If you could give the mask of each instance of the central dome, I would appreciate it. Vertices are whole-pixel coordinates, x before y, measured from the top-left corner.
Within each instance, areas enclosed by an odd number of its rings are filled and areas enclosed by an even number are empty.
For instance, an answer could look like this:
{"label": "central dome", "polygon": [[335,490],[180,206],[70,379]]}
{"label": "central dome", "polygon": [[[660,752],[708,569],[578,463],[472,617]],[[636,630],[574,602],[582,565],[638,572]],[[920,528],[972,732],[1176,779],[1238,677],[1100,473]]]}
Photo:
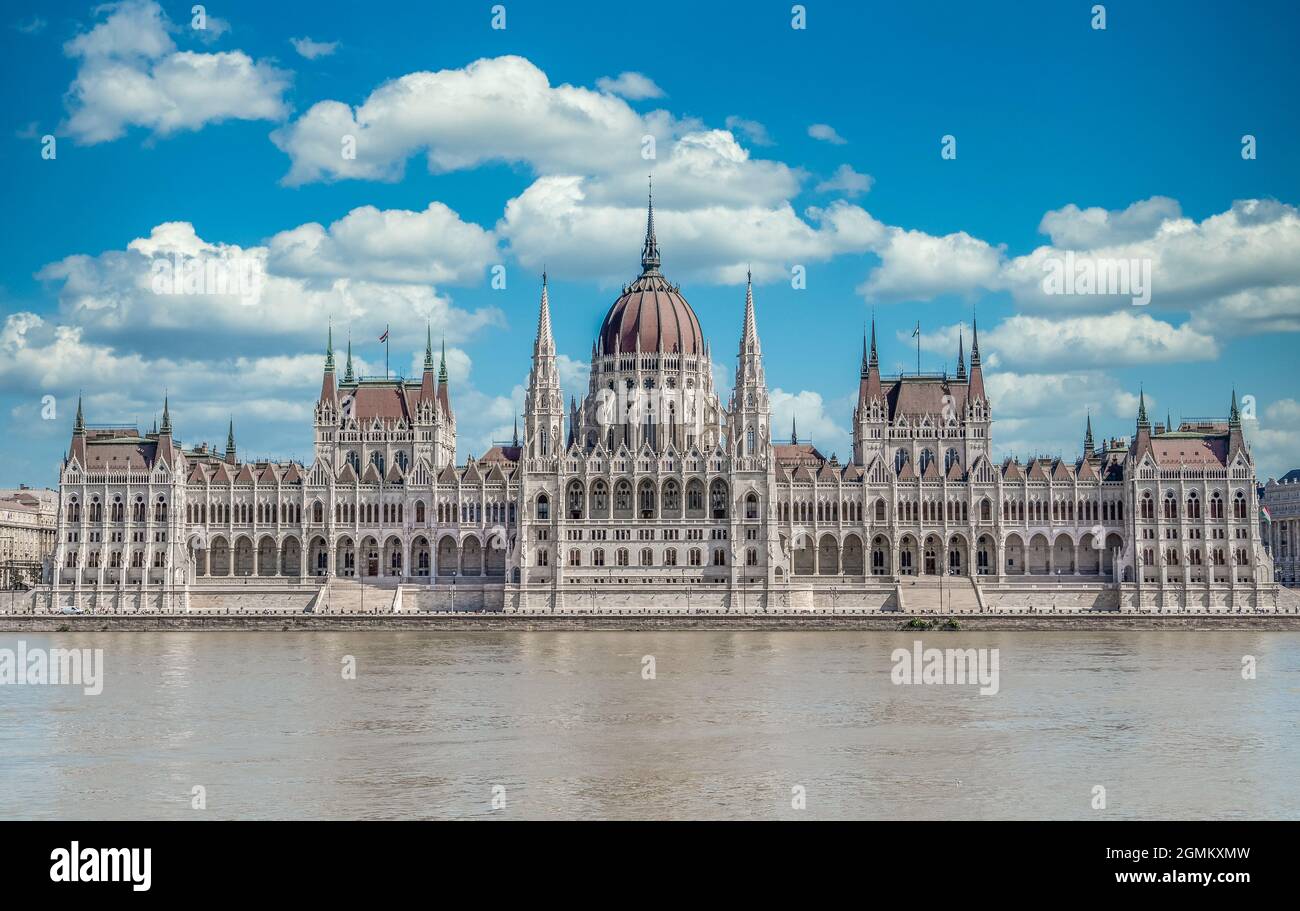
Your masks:
{"label": "central dome", "polygon": [[641,351],[693,355],[703,355],[705,350],[700,324],[692,309],[678,289],[667,281],[660,271],[660,256],[654,229],[652,196],[648,208],[646,239],[643,247],[641,275],[625,289],[609,310],[600,328],[598,348],[606,356],[616,351],[633,352],[639,347]]}

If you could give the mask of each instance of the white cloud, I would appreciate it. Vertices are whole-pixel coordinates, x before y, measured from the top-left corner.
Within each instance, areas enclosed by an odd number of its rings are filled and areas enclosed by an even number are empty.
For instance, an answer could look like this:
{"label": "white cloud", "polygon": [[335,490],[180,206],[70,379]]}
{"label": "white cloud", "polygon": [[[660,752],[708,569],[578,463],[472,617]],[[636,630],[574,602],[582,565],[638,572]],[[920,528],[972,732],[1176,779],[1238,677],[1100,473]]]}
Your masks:
{"label": "white cloud", "polygon": [[856,197],[869,191],[875,180],[869,175],[858,173],[849,164],[842,164],[837,168],[832,177],[818,184],[816,188],[817,192],[840,192],[850,197]]}
{"label": "white cloud", "polygon": [[616,95],[632,100],[638,100],[663,97],[666,93],[649,78],[638,72],[623,72],[617,78],[605,77],[597,78],[597,85],[600,90],[609,94]]}
{"label": "white cloud", "polygon": [[18,21],[12,24],[13,28],[23,34],[31,35],[38,34],[44,30],[48,23],[43,19],[38,16],[34,16],[29,19]]}
{"label": "white cloud", "polygon": [[1243,425],[1257,469],[1257,477],[1261,479],[1279,478],[1291,470],[1300,466],[1300,421],[1300,402],[1292,398],[1283,398],[1266,403],[1256,421],[1244,420]]}
{"label": "white cloud", "polygon": [[422,212],[361,206],[325,228],[314,222],[274,235],[269,242],[269,265],[278,274],[312,278],[361,279],[397,283],[466,283],[482,276],[486,267],[499,259],[496,242],[492,233],[475,224],[463,222],[447,205],[434,201]]}
{"label": "white cloud", "polygon": [[890,227],[883,243],[874,248],[882,262],[857,289],[859,293],[871,298],[890,300],[926,300],[947,293],[968,294],[979,288],[986,288],[997,284],[1004,247],[993,246],[962,231],[942,236],[935,236],[919,231]]}
{"label": "white cloud", "polygon": [[280,119],[288,112],[283,97],[291,77],[265,62],[256,62],[243,52],[200,53],[176,50],[168,32],[176,30],[153,0],[126,0],[99,8],[102,21],[64,44],[65,54],[80,61],[78,72],[66,95],[70,113],[63,128],[82,145],[118,139],[129,126],[142,126],[161,136],[229,119]]}
{"label": "white cloud", "polygon": [[831,125],[818,123],[809,126],[807,132],[810,137],[822,141],[837,145],[847,144],[847,140],[843,139]]}
{"label": "white cloud", "polygon": [[[317,347],[327,317],[343,332],[352,325],[365,332],[391,322],[396,340],[422,345],[425,322],[452,339],[464,339],[485,327],[503,322],[494,308],[465,312],[427,283],[434,274],[462,280],[479,267],[475,258],[489,248],[481,229],[461,223],[450,211],[433,206],[423,213],[358,209],[326,230],[312,224],[276,235],[269,246],[247,247],[202,239],[188,222],[163,223],[122,250],[68,256],[41,269],[37,278],[57,285],[61,319],[86,331],[89,338],[150,351],[162,336],[173,346],[192,346],[199,350],[235,340],[246,347],[259,338],[282,348],[286,339]],[[224,291],[206,284],[188,289],[205,293],[156,293],[156,262],[176,263],[178,257],[183,266],[196,263],[200,274],[253,275],[253,282]],[[440,249],[439,237],[450,237],[448,251],[462,243],[466,260],[435,259],[419,264],[413,250],[411,235]],[[357,229],[368,229],[385,242],[375,247]],[[438,225],[443,233],[428,233]]]}
{"label": "white cloud", "polygon": [[729,115],[725,120],[725,127],[729,131],[743,135],[753,146],[770,146],[774,143],[765,125],[757,121],[746,119],[736,115]]}
{"label": "white cloud", "polygon": [[291,38],[290,42],[298,54],[308,60],[312,60],[334,54],[340,42],[319,42],[305,36],[301,38]]}
{"label": "white cloud", "polygon": [[1124,210],[1108,210],[1098,207],[1083,209],[1072,203],[1044,215],[1039,226],[1039,231],[1050,236],[1054,246],[1063,249],[1092,249],[1143,240],[1151,238],[1165,221],[1182,217],[1181,208],[1176,200],[1158,196],[1133,203]]}
{"label": "white cloud", "polygon": [[[1148,314],[1122,310],[1107,314],[1072,317],[1044,317],[1014,315],[981,334],[982,351],[996,353],[1009,368],[1038,368],[1114,367],[1216,359],[1220,350],[1216,340],[1187,324],[1176,326],[1156,319]],[[955,348],[956,327],[949,327],[945,332],[950,347]],[[969,350],[970,334],[967,328],[966,335]]]}
{"label": "white cloud", "polygon": [[[686,212],[656,208],[656,225],[666,273],[678,278],[724,283],[741,282],[750,264],[759,282],[789,274],[790,265],[824,261],[839,252],[860,249],[884,229],[860,208],[841,202],[824,209],[807,210],[812,223],[800,218],[788,203],[772,207],[715,205]],[[543,177],[509,203],[496,232],[509,242],[512,254],[526,266],[538,270],[545,262],[557,276],[616,282],[634,273],[645,227],[644,207],[595,203],[588,197],[588,182],[576,177]]]}
{"label": "white cloud", "polygon": [[833,452],[846,462],[852,453],[838,451],[840,446],[850,446],[851,434],[846,425],[841,427],[827,410],[826,404],[819,392],[807,390],[791,393],[779,388],[773,388],[770,393],[771,413],[771,435],[774,443],[788,443],[792,419],[796,421],[800,442],[814,442],[829,459]]}

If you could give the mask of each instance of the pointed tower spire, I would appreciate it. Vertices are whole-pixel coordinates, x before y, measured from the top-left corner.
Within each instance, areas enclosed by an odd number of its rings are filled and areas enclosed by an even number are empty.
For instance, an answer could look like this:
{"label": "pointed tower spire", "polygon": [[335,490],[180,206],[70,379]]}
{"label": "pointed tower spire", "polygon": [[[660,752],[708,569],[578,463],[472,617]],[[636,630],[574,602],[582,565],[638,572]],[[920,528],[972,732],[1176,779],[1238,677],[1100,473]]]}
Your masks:
{"label": "pointed tower spire", "polygon": [[355,376],[353,368],[351,346],[350,331],[347,346],[347,350],[345,370],[343,378],[343,382],[347,383],[351,383],[355,382]]}
{"label": "pointed tower spire", "polygon": [[1171,413],[1167,408],[1167,412],[1165,428],[1165,432],[1172,432],[1174,428],[1172,422]]}
{"label": "pointed tower spire", "polygon": [[752,282],[752,271],[747,270],[747,281],[745,307],[740,352],[742,356],[747,353],[756,354],[760,352],[760,347],[756,324]]}
{"label": "pointed tower spire", "polygon": [[986,398],[983,382],[981,362],[978,340],[978,321],[972,314],[972,346],[970,354],[968,384],[968,401],[976,401]]}
{"label": "pointed tower spire", "polygon": [[965,380],[967,376],[964,355],[964,341],[962,331],[959,327],[959,347],[956,376],[956,380]]}
{"label": "pointed tower spire", "polygon": [[518,415],[516,411],[514,418],[514,425],[512,441],[512,446],[519,448],[518,418]]}
{"label": "pointed tower spire", "polygon": [[862,356],[860,370],[860,378],[865,379],[869,371],[869,362],[867,332],[864,324],[864,329],[862,343]]}
{"label": "pointed tower spire", "polygon": [[332,324],[328,328],[327,343],[327,347],[324,370],[332,372],[335,368],[334,355],[332,345]]}
{"label": "pointed tower spire", "polygon": [[547,274],[544,270],[542,277],[542,285],[535,347],[535,351],[550,352],[554,350],[554,344],[552,332],[549,305],[548,278]]}
{"label": "pointed tower spire", "polygon": [[646,234],[643,249],[642,258],[643,274],[658,273],[661,263],[660,253],[655,232],[653,202],[653,184],[651,175],[649,179],[649,188],[647,222]]}
{"label": "pointed tower spire", "polygon": [[1139,408],[1137,418],[1137,426],[1139,430],[1145,428],[1149,430],[1150,426],[1145,405],[1144,389],[1140,388]]}
{"label": "pointed tower spire", "polygon": [[1090,416],[1090,410],[1087,415],[1086,424],[1086,429],[1083,447],[1085,459],[1090,457],[1094,454],[1095,448]]}
{"label": "pointed tower spire", "polygon": [[433,369],[433,360],[431,342],[431,325],[426,322],[426,348],[424,362],[424,371],[430,371]]}
{"label": "pointed tower spire", "polygon": [[228,464],[236,464],[236,448],[233,430],[233,415],[229,422],[228,436],[226,446],[225,459]]}
{"label": "pointed tower spire", "polygon": [[451,417],[452,413],[449,395],[449,386],[446,362],[445,336],[441,343],[441,353],[438,376],[437,399],[445,415]]}
{"label": "pointed tower spire", "polygon": [[160,428],[160,432],[164,434],[170,434],[172,431],[172,427],[169,412],[169,397],[165,392],[164,403],[164,407],[162,417],[162,422]]}
{"label": "pointed tower spire", "polygon": [[1241,418],[1234,386],[1232,393],[1230,416],[1230,427],[1235,427],[1239,428],[1241,424]]}
{"label": "pointed tower spire", "polygon": [[792,414],[792,428],[790,445],[799,445],[797,433],[797,422],[796,417]]}
{"label": "pointed tower spire", "polygon": [[[74,434],[84,434],[86,430],[84,421],[81,395],[79,394],[78,398],[77,409],[74,425]],[[1235,401],[1235,392],[1234,399]]]}

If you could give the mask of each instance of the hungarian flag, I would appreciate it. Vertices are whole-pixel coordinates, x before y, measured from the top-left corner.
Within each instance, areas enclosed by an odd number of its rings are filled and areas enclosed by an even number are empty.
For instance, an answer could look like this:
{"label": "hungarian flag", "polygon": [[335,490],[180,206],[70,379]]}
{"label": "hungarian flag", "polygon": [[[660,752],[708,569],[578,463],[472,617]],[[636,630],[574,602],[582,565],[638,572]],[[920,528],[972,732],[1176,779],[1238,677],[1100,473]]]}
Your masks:
{"label": "hungarian flag", "polygon": [[386,326],[385,332],[379,337],[378,342],[384,342],[388,339],[389,331]]}

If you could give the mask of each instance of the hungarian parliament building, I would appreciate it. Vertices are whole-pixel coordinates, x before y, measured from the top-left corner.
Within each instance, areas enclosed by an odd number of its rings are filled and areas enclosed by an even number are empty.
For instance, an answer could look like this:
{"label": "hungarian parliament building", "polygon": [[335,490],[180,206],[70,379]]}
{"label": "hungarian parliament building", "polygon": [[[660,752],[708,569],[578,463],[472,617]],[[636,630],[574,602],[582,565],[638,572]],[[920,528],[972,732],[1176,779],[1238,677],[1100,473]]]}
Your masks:
{"label": "hungarian parliament building", "polygon": [[1228,418],[1152,424],[1142,399],[1131,438],[1094,439],[1089,418],[1077,456],[997,461],[976,325],[967,354],[960,341],[955,374],[881,375],[874,325],[863,342],[850,457],[841,463],[791,433],[788,442],[775,440],[752,282],[746,286],[733,387],[727,395],[715,389],[711,348],[693,308],[662,271],[651,203],[639,273],[611,306],[592,345],[589,385],[582,399],[562,397],[544,275],[521,436],[458,463],[453,390],[429,338],[419,379],[358,377],[349,350],[340,376],[330,337],[315,411],[313,463],[240,460],[232,424],[225,448],[183,446],[175,437],[168,401],[154,430],[85,423],[80,404],[60,475],[57,542],[44,591],[50,604],[102,610],[515,611],[1275,611],[1278,599],[1271,558],[1262,545],[1255,471],[1234,396]]}

